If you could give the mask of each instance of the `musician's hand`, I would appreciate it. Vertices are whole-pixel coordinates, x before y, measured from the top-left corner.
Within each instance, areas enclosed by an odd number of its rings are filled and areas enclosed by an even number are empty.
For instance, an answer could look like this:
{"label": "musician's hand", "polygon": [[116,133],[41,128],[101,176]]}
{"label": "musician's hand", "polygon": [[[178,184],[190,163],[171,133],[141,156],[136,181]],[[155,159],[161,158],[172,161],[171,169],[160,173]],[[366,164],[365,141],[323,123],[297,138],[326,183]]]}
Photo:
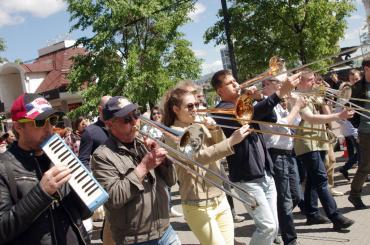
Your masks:
{"label": "musician's hand", "polygon": [[244,94],[252,97],[253,99],[258,100],[258,101],[263,99],[263,97],[262,93],[258,90],[256,86],[252,86],[248,87],[242,90],[242,94]]}
{"label": "musician's hand", "polygon": [[146,174],[151,170],[157,167],[165,160],[167,153],[167,151],[163,148],[155,148],[146,154],[136,168],[136,172],[141,179],[143,179]]}
{"label": "musician's hand", "polygon": [[288,94],[297,86],[300,81],[299,76],[300,78],[300,73],[298,73],[288,77],[286,81],[283,82],[279,90],[276,91],[276,93],[279,98],[283,98],[284,96]]}
{"label": "musician's hand", "polygon": [[302,96],[298,97],[297,97],[294,103],[294,106],[296,106],[300,109],[305,107],[307,103],[306,99]]}
{"label": "musician's hand", "polygon": [[228,139],[230,146],[233,146],[239,143],[250,133],[249,130],[249,125],[247,124],[237,130],[233,132],[233,133]]}
{"label": "musician's hand", "polygon": [[54,166],[45,172],[41,179],[40,183],[41,189],[50,195],[53,195],[59,188],[71,178],[71,171],[68,167],[64,166]]}
{"label": "musician's hand", "polygon": [[216,125],[216,123],[214,119],[210,117],[202,117],[202,122],[207,128],[211,130],[219,128]]}
{"label": "musician's hand", "polygon": [[154,140],[147,137],[145,137],[144,140],[144,144],[146,147],[146,148],[150,150],[150,151],[156,148],[160,148],[159,147],[158,143]]}
{"label": "musician's hand", "polygon": [[340,120],[345,120],[353,117],[355,112],[354,111],[354,110],[345,109],[339,113],[338,116]]}

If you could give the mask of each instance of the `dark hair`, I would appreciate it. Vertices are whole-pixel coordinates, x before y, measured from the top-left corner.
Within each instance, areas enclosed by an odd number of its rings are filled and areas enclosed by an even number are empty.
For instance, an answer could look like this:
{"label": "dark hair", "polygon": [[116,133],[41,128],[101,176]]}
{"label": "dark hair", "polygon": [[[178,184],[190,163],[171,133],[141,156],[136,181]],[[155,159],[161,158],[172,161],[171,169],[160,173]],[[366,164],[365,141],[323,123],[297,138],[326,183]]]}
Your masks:
{"label": "dark hair", "polygon": [[80,123],[84,120],[85,120],[85,117],[81,116],[79,117],[74,121],[72,125],[73,131],[77,131]]}
{"label": "dark hair", "polygon": [[365,66],[370,67],[370,55],[369,55],[365,57],[364,58],[362,62],[362,68],[364,69]]}
{"label": "dark hair", "polygon": [[162,119],[163,124],[168,127],[172,126],[176,118],[176,114],[173,110],[173,106],[181,106],[183,97],[188,94],[192,95],[191,94],[191,93],[187,91],[180,88],[176,88],[172,90],[171,90],[165,95],[163,116]]}
{"label": "dark hair", "polygon": [[216,90],[220,87],[222,83],[224,78],[228,75],[232,75],[231,71],[229,70],[219,70],[221,71],[217,71],[212,77],[211,82],[212,87]]}
{"label": "dark hair", "polygon": [[157,106],[153,106],[151,109],[150,118],[151,120],[155,120],[153,118],[153,114],[154,110],[155,110],[161,113],[160,108],[159,110],[159,106],[155,105]]}

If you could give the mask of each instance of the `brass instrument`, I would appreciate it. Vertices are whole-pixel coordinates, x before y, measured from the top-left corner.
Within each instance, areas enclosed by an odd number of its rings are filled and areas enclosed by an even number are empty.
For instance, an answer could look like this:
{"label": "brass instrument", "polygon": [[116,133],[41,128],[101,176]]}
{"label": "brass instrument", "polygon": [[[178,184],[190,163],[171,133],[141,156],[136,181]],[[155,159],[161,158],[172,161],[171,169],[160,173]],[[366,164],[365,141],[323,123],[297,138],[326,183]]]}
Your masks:
{"label": "brass instrument", "polygon": [[344,85],[341,89],[337,90],[330,88],[326,87],[326,86],[322,84],[315,87],[310,91],[306,92],[298,92],[294,91],[291,93],[295,93],[299,95],[305,95],[324,99],[343,108],[347,108],[348,109],[353,110],[358,114],[367,118],[370,119],[370,116],[363,113],[364,112],[370,112],[370,110],[362,107],[350,101],[357,101],[370,102],[370,100],[365,99],[351,98],[352,90],[350,85]]}
{"label": "brass instrument", "polygon": [[[211,184],[223,191],[229,195],[254,209],[259,205],[253,195],[247,192],[246,190],[230,181],[229,179],[224,177],[218,173],[212,170],[205,167],[201,164],[192,159],[192,155],[199,151],[201,146],[203,142],[203,137],[204,133],[202,127],[198,124],[194,124],[189,127],[185,132],[179,132],[142,116],[140,116],[141,121],[154,127],[161,131],[165,136],[175,140],[175,142],[178,142],[180,151],[173,148],[155,138],[152,137],[147,133],[137,128],[135,128],[141,135],[149,138],[155,141],[158,145],[174,155],[181,160],[176,159],[172,157],[168,156],[174,163],[190,172],[198,177]],[[236,195],[230,191],[226,189],[221,185],[214,180],[207,177],[199,173],[195,170],[189,167],[186,163],[190,163],[198,167],[217,178],[221,180],[225,183],[241,191],[247,195],[252,197],[254,200],[252,203]]]}
{"label": "brass instrument", "polygon": [[[241,95],[237,101],[236,106],[233,108],[227,109],[221,108],[201,109],[197,109],[197,113],[207,113],[208,116],[213,118],[227,120],[233,120],[238,122],[243,125],[253,123],[292,128],[299,129],[321,131],[328,133],[326,129],[313,129],[309,127],[305,127],[296,125],[284,124],[276,123],[254,120],[252,120],[253,116],[253,99],[249,96],[245,95]],[[330,141],[321,138],[300,136],[301,135],[293,135],[281,133],[267,131],[254,129],[249,129],[252,131],[257,133],[277,135],[285,136],[293,138],[300,139],[313,140],[325,143],[329,143]],[[230,126],[217,124],[213,126],[216,126],[233,129],[237,129],[240,127]],[[213,115],[210,113],[221,114],[225,114],[234,115],[236,118]]]}
{"label": "brass instrument", "polygon": [[[269,64],[269,70],[259,75],[240,84],[241,89],[251,86],[260,81],[266,79],[273,78],[273,77],[277,78],[282,81],[286,79],[284,79],[288,74],[292,74],[298,72],[298,71],[322,61],[327,60],[355,51],[359,48],[368,47],[370,44],[362,44],[362,45],[351,48],[343,51],[337,54],[327,56],[306,64],[287,70],[285,67],[285,63],[284,59],[274,56],[270,59]],[[328,66],[317,69],[312,72],[316,73],[323,70],[327,70],[334,67],[344,64],[348,63],[350,61],[369,55],[369,52],[335,63]],[[283,77],[281,80],[279,77]]]}
{"label": "brass instrument", "polygon": [[267,78],[270,77],[274,77],[278,75],[278,74],[282,75],[286,75],[288,73],[283,73],[286,71],[285,64],[285,60],[277,56],[274,56],[270,58],[269,63],[269,69],[263,73],[259,75],[240,84],[240,88],[243,89],[247,87],[251,86],[257,82]]}

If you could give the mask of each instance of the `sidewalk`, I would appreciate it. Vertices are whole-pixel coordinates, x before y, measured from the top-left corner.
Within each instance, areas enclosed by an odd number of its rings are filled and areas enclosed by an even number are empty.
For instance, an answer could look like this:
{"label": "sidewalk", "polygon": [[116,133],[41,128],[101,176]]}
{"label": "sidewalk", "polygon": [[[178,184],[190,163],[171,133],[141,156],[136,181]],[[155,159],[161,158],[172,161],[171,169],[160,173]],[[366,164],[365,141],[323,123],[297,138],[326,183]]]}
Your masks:
{"label": "sidewalk", "polygon": [[[351,204],[347,199],[349,192],[350,186],[348,181],[344,179],[338,171],[339,167],[344,164],[343,159],[338,159],[335,176],[336,190],[344,192],[345,196],[335,197],[339,210],[348,217],[356,221],[349,231],[345,231],[341,233],[335,232],[332,228],[332,224],[305,226],[306,221],[305,216],[299,214],[299,210],[297,207],[294,211],[295,224],[298,235],[299,243],[303,245],[330,245],[337,244],[370,245],[370,209],[360,210],[354,210]],[[238,201],[234,199],[235,209],[238,214],[246,217],[245,221],[235,224],[235,239],[239,242],[243,242],[248,244],[255,228],[253,222],[247,213],[243,205]],[[200,244],[190,230],[182,217],[179,218],[171,218],[171,224],[177,232],[183,245],[187,245]],[[178,185],[171,189],[176,210],[181,211],[181,207],[179,198]],[[364,203],[370,206],[370,183],[365,183],[363,190],[363,199]],[[94,236],[93,244],[101,244],[101,242],[97,237],[97,231]],[[356,169],[350,169],[350,176],[352,180]],[[341,156],[343,152],[337,152],[335,156]],[[101,222],[93,224],[99,228]]]}

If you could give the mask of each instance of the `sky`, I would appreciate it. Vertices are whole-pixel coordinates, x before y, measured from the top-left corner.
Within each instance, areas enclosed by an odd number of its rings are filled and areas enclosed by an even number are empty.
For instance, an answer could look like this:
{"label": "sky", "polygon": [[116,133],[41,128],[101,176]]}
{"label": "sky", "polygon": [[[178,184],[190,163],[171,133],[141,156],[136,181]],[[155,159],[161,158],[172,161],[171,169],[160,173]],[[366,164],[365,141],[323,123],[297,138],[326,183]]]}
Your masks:
{"label": "sky", "polygon": [[[0,53],[0,57],[6,57],[9,61],[13,61],[18,58],[24,61],[32,60],[38,57],[37,50],[45,47],[58,40],[69,39],[77,39],[85,34],[80,31],[76,31],[69,33],[71,25],[69,18],[69,14],[66,9],[66,3],[62,0],[0,0],[0,37],[4,39],[6,43],[6,50]],[[186,39],[192,42],[192,48],[197,57],[203,59],[202,68],[202,74],[205,74],[216,71],[222,68],[220,52],[220,47],[215,47],[214,43],[204,44],[203,36],[206,29],[214,24],[217,20],[217,12],[221,7],[221,1],[217,0],[199,0],[195,6],[195,10],[188,15],[193,21],[180,29],[185,35]],[[361,0],[354,0],[357,10],[347,19],[348,25],[345,36],[340,42],[341,46],[351,46],[360,44],[359,36],[365,24],[366,15],[363,4]]]}

